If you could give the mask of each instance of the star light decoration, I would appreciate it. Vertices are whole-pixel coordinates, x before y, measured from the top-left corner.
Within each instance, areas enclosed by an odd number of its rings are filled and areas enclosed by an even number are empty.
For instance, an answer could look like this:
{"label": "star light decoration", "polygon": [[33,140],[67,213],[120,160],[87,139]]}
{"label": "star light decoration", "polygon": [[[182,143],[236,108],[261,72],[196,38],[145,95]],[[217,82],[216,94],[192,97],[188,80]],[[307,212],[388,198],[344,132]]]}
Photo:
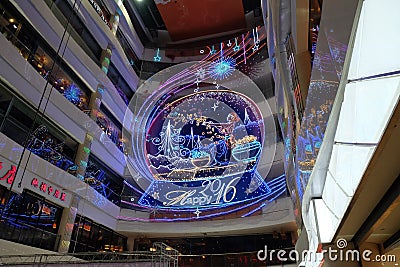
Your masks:
{"label": "star light decoration", "polygon": [[245,192],[247,195],[251,194],[252,192],[250,188],[247,188]]}
{"label": "star light decoration", "polygon": [[159,199],[159,192],[153,192],[152,197],[157,200]]}
{"label": "star light decoration", "polygon": [[218,80],[222,80],[231,75],[233,72],[235,68],[236,63],[234,58],[228,57],[220,57],[220,58],[213,62],[209,70],[209,73],[213,79]]}
{"label": "star light decoration", "polygon": [[159,54],[160,53],[160,49],[158,48],[155,56],[153,57],[155,62],[160,62],[161,60],[161,58]]}
{"label": "star light decoration", "polygon": [[199,218],[201,213],[203,213],[199,210],[198,206],[196,210],[194,213],[195,214],[197,219]]}

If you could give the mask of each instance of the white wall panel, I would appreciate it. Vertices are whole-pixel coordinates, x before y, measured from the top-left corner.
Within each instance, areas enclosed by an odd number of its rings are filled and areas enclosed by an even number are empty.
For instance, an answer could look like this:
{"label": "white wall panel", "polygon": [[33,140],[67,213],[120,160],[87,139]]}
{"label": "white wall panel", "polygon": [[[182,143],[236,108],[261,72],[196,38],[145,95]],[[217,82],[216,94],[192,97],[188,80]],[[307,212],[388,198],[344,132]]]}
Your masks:
{"label": "white wall panel", "polygon": [[[316,240],[315,232],[318,228],[319,242],[326,243],[332,242],[337,230],[364,175],[366,169],[385,130],[395,108],[398,103],[400,94],[400,74],[388,76],[387,72],[400,71],[400,37],[398,33],[400,28],[400,17],[398,13],[400,2],[396,0],[366,0],[360,2],[361,15],[353,35],[354,41],[354,47],[349,47],[348,53],[353,53],[347,57],[350,61],[346,62],[344,66],[349,66],[349,72],[341,74],[345,77],[339,87],[337,100],[334,104],[324,140],[312,174],[312,178],[305,194],[307,201],[303,201],[303,216],[311,244],[309,248],[313,251]],[[329,166],[327,172],[319,172],[324,166]],[[322,195],[317,189],[322,183],[323,187]],[[315,206],[316,219],[312,215],[313,205]],[[372,75],[380,75],[380,78],[371,78]],[[360,81],[351,81],[358,78]]]}
{"label": "white wall panel", "polygon": [[316,213],[316,217],[315,217],[318,223],[318,227],[320,242],[323,243],[329,243],[330,241],[333,237],[335,233],[334,229],[336,229],[340,222],[340,219],[335,216],[332,212],[327,206],[323,199],[316,199],[314,200],[313,200],[315,207]]}
{"label": "white wall panel", "polygon": [[400,6],[400,1],[396,0],[366,0],[364,2],[356,37],[356,41],[351,61],[348,77],[350,80],[393,71],[400,70],[400,36],[399,32],[400,26],[400,18],[399,14]]}
{"label": "white wall panel", "polygon": [[[324,192],[323,190],[322,198],[326,205],[333,214],[337,217],[341,219],[343,216],[352,197],[345,194],[345,193],[342,189],[340,184],[336,181],[328,171],[325,183]],[[318,209],[317,212],[318,214]]]}
{"label": "white wall panel", "polygon": [[328,175],[332,175],[332,177],[340,186],[347,196],[353,196],[356,189],[367,166],[369,161],[372,156],[376,146],[367,146],[345,145],[334,145],[331,158],[329,165],[329,171]]}
{"label": "white wall panel", "polygon": [[[335,142],[358,143],[363,143],[376,144],[380,139],[389,118],[397,102],[400,91],[400,76],[393,76],[384,78],[363,81],[350,83],[346,85],[338,127],[335,138]],[[400,61],[399,66],[400,69]]]}

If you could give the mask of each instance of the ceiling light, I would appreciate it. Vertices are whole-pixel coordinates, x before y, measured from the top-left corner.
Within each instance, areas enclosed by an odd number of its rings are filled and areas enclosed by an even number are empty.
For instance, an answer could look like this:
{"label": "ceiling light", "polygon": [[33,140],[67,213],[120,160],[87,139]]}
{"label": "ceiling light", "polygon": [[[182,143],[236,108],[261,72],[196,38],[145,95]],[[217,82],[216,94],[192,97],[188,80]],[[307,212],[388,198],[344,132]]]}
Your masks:
{"label": "ceiling light", "polygon": [[10,18],[9,21],[10,23],[14,23],[15,21],[15,19],[14,18]]}

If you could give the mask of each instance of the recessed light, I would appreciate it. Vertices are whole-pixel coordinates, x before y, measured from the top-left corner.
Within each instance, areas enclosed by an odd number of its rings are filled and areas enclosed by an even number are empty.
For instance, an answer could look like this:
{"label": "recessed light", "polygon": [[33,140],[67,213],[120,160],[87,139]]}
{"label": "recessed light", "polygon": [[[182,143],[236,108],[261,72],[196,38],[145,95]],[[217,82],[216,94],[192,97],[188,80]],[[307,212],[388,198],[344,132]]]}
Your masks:
{"label": "recessed light", "polygon": [[15,21],[15,19],[14,18],[10,18],[9,21],[10,23],[14,23]]}

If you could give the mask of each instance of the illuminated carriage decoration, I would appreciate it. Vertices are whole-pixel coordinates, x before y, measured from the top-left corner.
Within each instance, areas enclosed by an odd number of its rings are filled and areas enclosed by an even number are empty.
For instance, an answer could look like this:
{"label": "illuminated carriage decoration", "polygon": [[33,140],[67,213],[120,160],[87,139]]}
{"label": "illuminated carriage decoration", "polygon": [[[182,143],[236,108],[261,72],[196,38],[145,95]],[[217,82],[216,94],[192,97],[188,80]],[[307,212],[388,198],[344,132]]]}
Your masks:
{"label": "illuminated carriage decoration", "polygon": [[250,78],[236,70],[222,81],[216,82],[213,77],[204,76],[194,82],[176,76],[185,72],[200,73],[199,69],[208,69],[207,62],[190,62],[173,66],[155,75],[143,84],[136,93],[124,120],[124,136],[130,143],[131,150],[127,154],[126,160],[134,181],[145,192],[135,204],[143,207],[192,211],[205,210],[209,212],[214,209],[244,202],[258,201],[275,198],[286,190],[284,176],[266,181],[265,178],[269,172],[275,155],[275,125],[271,110],[262,93]]}
{"label": "illuminated carriage decoration", "polygon": [[[150,171],[154,179],[174,182],[222,178],[228,175],[241,174],[245,172],[253,171],[261,151],[261,144],[263,140],[263,119],[255,104],[245,96],[228,90],[206,90],[201,92],[184,96],[167,103],[165,108],[161,108],[147,128],[145,146],[145,153]],[[252,139],[251,143],[244,141]]]}

